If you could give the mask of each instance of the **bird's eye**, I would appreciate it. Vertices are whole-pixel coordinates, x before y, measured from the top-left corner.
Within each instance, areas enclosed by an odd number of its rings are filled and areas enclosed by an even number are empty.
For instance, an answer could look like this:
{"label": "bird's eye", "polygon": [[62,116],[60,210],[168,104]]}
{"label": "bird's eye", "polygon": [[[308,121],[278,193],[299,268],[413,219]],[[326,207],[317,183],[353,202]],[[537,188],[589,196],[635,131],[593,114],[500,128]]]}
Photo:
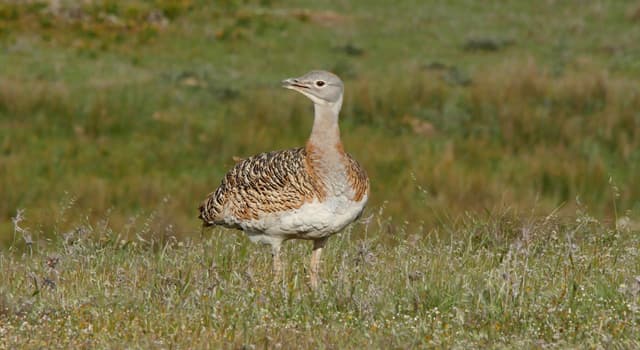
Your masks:
{"label": "bird's eye", "polygon": [[325,82],[320,80],[319,80],[315,82],[316,86],[321,87],[325,85]]}

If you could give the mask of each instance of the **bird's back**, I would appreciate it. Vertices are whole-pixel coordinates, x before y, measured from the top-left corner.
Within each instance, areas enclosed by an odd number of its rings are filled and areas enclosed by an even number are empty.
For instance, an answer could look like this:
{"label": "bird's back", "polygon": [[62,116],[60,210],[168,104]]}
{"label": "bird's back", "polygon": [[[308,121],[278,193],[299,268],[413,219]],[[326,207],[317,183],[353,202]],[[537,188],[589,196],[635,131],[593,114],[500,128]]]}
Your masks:
{"label": "bird's back", "polygon": [[344,186],[349,189],[336,196],[327,180],[326,175],[314,166],[314,157],[310,157],[305,147],[287,150],[264,153],[240,161],[227,173],[218,189],[207,197],[200,207],[200,217],[206,225],[219,225],[262,233],[273,232],[288,234],[292,237],[306,238],[297,234],[315,231],[319,234],[326,235],[337,232],[359,215],[366,203],[369,189],[369,182],[366,173],[354,159],[345,153],[343,158]]}
{"label": "bird's back", "polygon": [[200,218],[208,225],[216,224],[231,227],[240,228],[240,224],[245,221],[258,219],[263,215],[271,213],[284,212],[298,208],[305,203],[324,196],[324,190],[308,164],[304,147],[259,154],[243,160],[239,162],[228,172],[215,192],[211,193],[200,206]]}

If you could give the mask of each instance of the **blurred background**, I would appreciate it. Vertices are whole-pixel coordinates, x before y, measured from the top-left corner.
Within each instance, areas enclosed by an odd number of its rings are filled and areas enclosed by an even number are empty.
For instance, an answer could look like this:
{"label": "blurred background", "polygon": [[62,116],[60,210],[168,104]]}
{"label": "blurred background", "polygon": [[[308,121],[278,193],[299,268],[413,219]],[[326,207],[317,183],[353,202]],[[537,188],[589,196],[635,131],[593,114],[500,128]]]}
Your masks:
{"label": "blurred background", "polygon": [[554,212],[570,217],[580,210],[637,227],[640,209],[640,1],[581,0],[391,1],[375,0],[272,1],[130,0],[38,1],[0,0],[0,247],[15,239],[11,218],[22,208],[28,224],[42,237],[55,236],[83,224],[108,226],[122,236],[182,237],[200,234],[197,206],[215,188],[236,157],[304,145],[312,124],[312,105],[307,99],[279,87],[280,80],[316,69],[328,69],[343,77],[347,89],[340,124],[345,147],[369,172],[373,191],[366,214],[387,222],[388,232],[438,228],[470,214],[533,216]]}

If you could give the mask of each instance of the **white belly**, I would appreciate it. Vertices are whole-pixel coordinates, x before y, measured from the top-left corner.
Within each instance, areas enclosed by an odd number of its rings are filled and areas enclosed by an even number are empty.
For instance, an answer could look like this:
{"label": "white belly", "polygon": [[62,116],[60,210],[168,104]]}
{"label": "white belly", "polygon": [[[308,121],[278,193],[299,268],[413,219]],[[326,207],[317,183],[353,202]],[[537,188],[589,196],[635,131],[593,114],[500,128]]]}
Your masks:
{"label": "white belly", "polygon": [[323,202],[315,201],[305,204],[299,208],[285,212],[268,214],[258,219],[253,220],[240,224],[253,241],[267,243],[272,239],[289,239],[293,238],[310,239],[325,237],[338,232],[356,219],[362,211],[367,201],[366,195],[360,202],[355,202],[344,196],[330,197]]}

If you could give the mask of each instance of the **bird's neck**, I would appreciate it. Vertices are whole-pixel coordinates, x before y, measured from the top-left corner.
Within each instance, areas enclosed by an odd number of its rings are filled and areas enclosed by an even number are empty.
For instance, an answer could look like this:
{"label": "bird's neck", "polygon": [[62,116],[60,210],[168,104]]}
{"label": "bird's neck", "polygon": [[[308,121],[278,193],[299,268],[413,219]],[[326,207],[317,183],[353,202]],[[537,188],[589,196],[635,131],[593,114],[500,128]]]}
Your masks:
{"label": "bird's neck", "polygon": [[314,104],[314,121],[312,131],[306,146],[306,150],[315,160],[331,162],[340,160],[344,155],[344,151],[340,137],[340,132],[338,122],[338,117],[342,102],[342,98],[334,104],[328,105],[318,104]]}
{"label": "bird's neck", "polygon": [[311,134],[305,148],[307,156],[307,164],[310,168],[309,170],[316,175],[318,179],[329,195],[338,196],[349,190],[347,162],[347,156],[344,150],[340,137],[340,132],[338,124],[338,117],[342,102],[342,97],[336,104],[330,105],[314,104],[315,111],[314,122]]}

